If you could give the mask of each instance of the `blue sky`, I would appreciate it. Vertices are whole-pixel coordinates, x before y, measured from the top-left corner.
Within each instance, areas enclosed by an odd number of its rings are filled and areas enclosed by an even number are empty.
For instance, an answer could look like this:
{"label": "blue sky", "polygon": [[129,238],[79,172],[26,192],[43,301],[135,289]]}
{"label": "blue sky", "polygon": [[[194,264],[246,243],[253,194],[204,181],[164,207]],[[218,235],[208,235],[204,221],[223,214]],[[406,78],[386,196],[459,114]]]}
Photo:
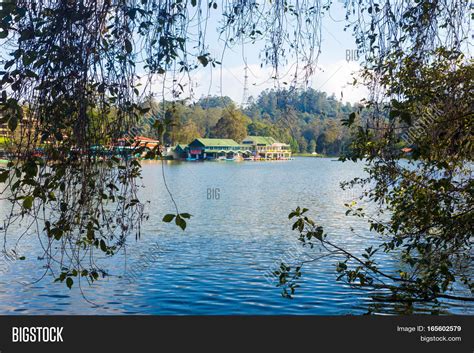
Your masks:
{"label": "blue sky", "polygon": [[[194,100],[206,95],[225,95],[229,96],[238,103],[242,103],[246,62],[248,67],[248,81],[249,95],[256,97],[264,89],[276,87],[285,87],[284,82],[291,82],[291,75],[284,75],[285,72],[294,72],[289,68],[293,67],[294,60],[289,60],[289,64],[280,71],[282,77],[278,80],[271,79],[273,75],[272,68],[268,66],[260,67],[261,61],[259,55],[263,47],[263,43],[259,42],[255,44],[237,45],[231,48],[227,48],[220,67],[213,68],[209,67],[198,69],[190,75],[191,83],[185,78],[179,82],[187,87],[182,98],[190,98]],[[346,60],[347,51],[354,53],[356,47],[351,28],[344,32],[345,20],[345,10],[340,2],[334,2],[329,13],[323,15],[321,30],[321,50],[314,73],[311,77],[308,86],[334,95],[343,102],[357,102],[366,95],[366,90],[362,87],[355,88],[347,83],[352,82],[352,74],[359,69],[358,60]],[[220,60],[224,47],[224,42],[219,39],[218,28],[219,11],[210,11],[211,16],[208,21],[206,38],[208,49],[212,56]],[[155,77],[151,89],[159,98],[163,83],[161,77]],[[188,88],[192,88],[192,93]]]}
{"label": "blue sky", "polygon": [[[254,45],[239,45],[226,49],[221,65],[213,69],[210,64],[205,68],[199,68],[189,75],[178,78],[174,82],[171,74],[164,80],[161,74],[151,77],[151,85],[146,87],[146,91],[154,94],[158,100],[164,95],[167,99],[171,98],[171,90],[176,87],[178,82],[185,87],[185,91],[181,97],[195,100],[208,95],[226,95],[230,97],[237,103],[242,103],[244,88],[245,67],[247,66],[249,95],[256,97],[263,90],[276,87],[285,87],[284,82],[290,82],[295,60],[289,59],[288,65],[280,70],[281,77],[277,80],[271,79],[274,74],[272,68],[268,66],[260,67],[261,61],[259,55],[263,48],[263,43],[258,42]],[[352,74],[358,71],[360,67],[357,60],[346,61],[346,51],[355,51],[356,46],[351,30],[344,31],[345,22],[345,11],[340,1],[334,1],[329,12],[325,13],[322,20],[321,32],[321,51],[313,74],[308,82],[308,86],[335,96],[343,102],[356,102],[365,97],[367,90],[361,86],[356,88],[349,84],[352,80]],[[224,47],[224,41],[219,39],[218,24],[222,17],[220,9],[211,10],[207,25],[206,38],[208,49],[212,56],[220,60]],[[143,76],[141,83],[147,81]],[[284,75],[285,71],[290,74]],[[203,1],[205,7],[207,2]]]}

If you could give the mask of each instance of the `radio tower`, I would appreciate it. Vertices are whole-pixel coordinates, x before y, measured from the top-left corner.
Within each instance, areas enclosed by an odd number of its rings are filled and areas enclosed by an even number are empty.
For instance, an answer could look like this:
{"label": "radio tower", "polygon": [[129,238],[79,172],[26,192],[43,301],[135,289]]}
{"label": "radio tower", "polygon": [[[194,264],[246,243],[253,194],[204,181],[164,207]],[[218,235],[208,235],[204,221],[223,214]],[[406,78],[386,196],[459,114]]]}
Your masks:
{"label": "radio tower", "polygon": [[242,102],[242,106],[246,106],[248,102],[249,97],[248,78],[248,67],[247,65],[245,66],[244,81],[243,95]]}

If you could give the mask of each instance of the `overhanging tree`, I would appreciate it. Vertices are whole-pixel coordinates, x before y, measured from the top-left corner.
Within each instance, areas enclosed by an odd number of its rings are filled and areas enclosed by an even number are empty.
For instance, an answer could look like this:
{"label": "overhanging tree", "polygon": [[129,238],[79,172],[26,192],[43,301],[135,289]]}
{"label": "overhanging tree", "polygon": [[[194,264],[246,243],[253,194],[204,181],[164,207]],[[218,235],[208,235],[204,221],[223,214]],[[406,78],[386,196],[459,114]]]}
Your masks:
{"label": "overhanging tree", "polygon": [[[0,97],[1,119],[19,137],[10,140],[9,149],[15,157],[0,173],[0,180],[5,186],[2,196],[12,202],[12,210],[6,221],[4,250],[16,243],[7,245],[12,224],[20,222],[44,241],[44,257],[48,264],[45,271],[71,287],[76,279],[96,280],[101,270],[95,262],[96,254],[112,255],[125,246],[130,235],[140,238],[140,224],[147,217],[143,204],[137,197],[140,175],[140,162],[135,159],[121,159],[108,155],[97,156],[94,152],[97,145],[127,137],[133,140],[137,123],[150,109],[143,104],[149,97],[151,79],[160,74],[165,84],[160,96],[163,100],[167,94],[177,98],[187,93],[181,82],[196,67],[214,67],[220,63],[208,53],[206,40],[207,19],[211,13],[222,16],[220,28],[222,37],[229,45],[261,39],[265,42],[265,61],[277,70],[284,62],[285,47],[294,51],[306,42],[305,52],[312,63],[317,54],[319,6],[310,8],[307,2],[294,6],[282,2],[264,3],[237,0],[215,1],[187,0],[128,0],[34,1],[19,0],[2,2],[0,16],[1,53],[6,62],[0,74]],[[188,214],[180,214],[175,202],[176,214],[164,217],[184,229]],[[162,103],[163,113],[153,124],[158,136],[163,136],[167,107]],[[285,32],[293,19],[308,35],[303,38],[297,33]],[[302,22],[302,14],[312,18],[311,22]],[[103,135],[104,130],[108,132],[106,142]],[[160,155],[158,147],[152,154]],[[44,156],[37,156],[39,148]],[[58,245],[60,252],[52,251]]]}
{"label": "overhanging tree", "polygon": [[[228,45],[264,40],[263,59],[274,68],[273,77],[291,59],[302,69],[290,82],[295,86],[312,74],[319,50],[321,15],[331,4],[317,0],[260,2],[243,0],[208,1],[188,0],[19,1],[2,4],[0,27],[2,51],[9,54],[0,82],[1,119],[13,130],[20,131],[20,138],[11,141],[16,159],[0,172],[0,180],[5,182],[13,207],[5,232],[14,221],[29,220],[39,236],[46,234],[45,256],[50,264],[59,263],[62,270],[54,275],[71,287],[74,278],[97,279],[99,270],[93,260],[96,250],[111,255],[126,244],[129,234],[140,235],[140,224],[146,216],[136,193],[140,172],[139,161],[95,157],[90,151],[95,144],[104,141],[100,131],[109,130],[111,140],[127,135],[147,109],[142,106],[152,75],[173,76],[169,94],[177,98],[185,91],[179,80],[197,66],[218,66],[220,61],[210,57],[206,47],[206,18],[212,13],[222,14],[221,35]],[[470,17],[467,0],[449,0],[381,2],[371,1],[347,1],[345,5],[359,48],[364,56],[362,78],[370,93],[365,105],[371,116],[360,127],[347,159],[358,160],[367,158],[369,178],[351,183],[361,183],[369,199],[380,204],[380,212],[389,211],[392,216],[387,224],[371,218],[371,228],[391,238],[381,248],[386,251],[400,250],[402,261],[412,269],[391,276],[394,297],[428,300],[447,294],[454,280],[463,281],[472,288],[471,279],[460,271],[470,263],[472,218],[472,182],[467,164],[472,157],[472,61],[462,55],[469,51]],[[337,269],[351,284],[372,285],[378,272],[372,263],[361,262],[344,252],[347,257]],[[401,136],[429,113],[434,121],[407,144]],[[303,228],[297,227],[304,239],[317,239],[323,247],[329,245],[320,228],[309,230],[304,225],[315,226],[303,217]],[[407,155],[400,149],[405,145],[411,153],[413,167],[407,167],[399,161]],[[60,244],[61,256],[57,259],[51,251],[53,244]],[[354,112],[344,122],[354,126],[358,112]],[[46,158],[36,158],[35,149],[44,148]],[[183,227],[183,217],[167,217]],[[291,284],[282,272],[283,285]],[[156,129],[163,129],[158,119]],[[349,268],[353,259],[356,267]]]}
{"label": "overhanging tree", "polygon": [[[370,88],[370,96],[364,104],[370,114],[363,124],[355,122],[362,110],[353,113],[344,120],[344,124],[358,130],[346,156],[342,160],[365,161],[367,176],[343,183],[342,188],[359,187],[363,189],[362,199],[379,206],[375,212],[369,212],[357,204],[349,204],[347,214],[366,218],[374,235],[380,236],[379,246],[372,246],[359,253],[350,252],[336,239],[325,233],[323,227],[308,217],[306,209],[297,209],[289,215],[296,220],[294,227],[303,245],[315,246],[327,256],[338,256],[340,260],[337,266],[338,278],[356,287],[389,290],[383,299],[412,303],[418,301],[435,301],[440,298],[473,301],[472,262],[472,241],[474,194],[472,175],[473,135],[474,70],[472,58],[464,56],[470,49],[468,33],[470,22],[467,1],[427,1],[384,3],[370,1],[353,8],[359,16],[354,26],[356,38],[365,59],[361,75],[366,86]],[[294,269],[284,264],[277,274],[285,296],[290,296],[294,293],[303,263]],[[377,257],[381,254],[396,253],[401,263],[391,271],[381,269]]]}

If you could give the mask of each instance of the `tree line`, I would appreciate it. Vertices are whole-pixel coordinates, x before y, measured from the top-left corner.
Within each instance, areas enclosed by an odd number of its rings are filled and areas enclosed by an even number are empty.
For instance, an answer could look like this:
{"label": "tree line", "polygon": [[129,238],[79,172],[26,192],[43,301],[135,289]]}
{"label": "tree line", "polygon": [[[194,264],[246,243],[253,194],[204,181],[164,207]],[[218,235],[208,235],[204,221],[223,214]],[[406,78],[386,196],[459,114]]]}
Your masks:
{"label": "tree line", "polygon": [[333,156],[340,155],[350,143],[353,131],[340,122],[357,108],[349,103],[343,104],[332,95],[309,88],[307,89],[271,89],[263,91],[255,98],[251,97],[245,106],[240,107],[227,96],[213,96],[203,97],[195,102],[179,101],[157,103],[152,98],[148,102],[150,109],[148,115],[157,117],[164,122],[165,128],[161,131],[154,129],[150,119],[143,119],[139,130],[148,136],[162,139],[166,145],[186,144],[199,137],[214,138],[230,138],[239,142],[248,135],[270,136],[282,142],[289,143],[294,153],[316,153]]}

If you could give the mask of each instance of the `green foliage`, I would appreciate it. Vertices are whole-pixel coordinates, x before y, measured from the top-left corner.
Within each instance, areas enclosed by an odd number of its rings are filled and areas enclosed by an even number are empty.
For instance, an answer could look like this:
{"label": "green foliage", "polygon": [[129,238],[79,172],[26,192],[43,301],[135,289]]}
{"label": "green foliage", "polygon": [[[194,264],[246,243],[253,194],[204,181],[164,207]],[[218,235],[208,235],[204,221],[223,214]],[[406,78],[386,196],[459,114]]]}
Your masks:
{"label": "green foliage", "polygon": [[247,135],[247,126],[251,120],[238,110],[234,109],[225,109],[222,117],[221,117],[211,131],[211,137],[222,138],[227,138],[232,139],[238,142],[242,141]]}
{"label": "green foliage", "polygon": [[[259,136],[270,136],[280,141],[291,144],[293,153],[316,153],[339,156],[347,147],[355,133],[353,128],[343,126],[338,119],[349,113],[354,107],[349,104],[343,105],[333,97],[327,97],[325,93],[319,92],[312,89],[296,90],[263,91],[254,102],[244,109],[238,109],[233,101],[228,97],[207,96],[192,104],[182,101],[167,102],[162,104],[151,101],[143,105],[152,107],[149,115],[143,119],[139,129],[145,134],[159,139],[163,137],[164,142],[173,145],[180,143],[186,144],[199,137],[232,138],[238,142],[248,135]],[[164,126],[164,135],[156,134],[151,122],[161,121]]]}
{"label": "green foliage", "polygon": [[[366,56],[361,74],[364,82],[371,90],[371,99],[343,119],[343,124],[354,131],[354,137],[341,159],[365,162],[367,177],[354,179],[342,184],[342,188],[361,187],[365,202],[378,206],[371,214],[356,204],[349,204],[346,215],[367,218],[369,230],[379,235],[380,242],[361,253],[350,251],[327,235],[298,209],[289,215],[298,218],[292,227],[299,232],[299,239],[305,246],[316,247],[325,255],[340,257],[336,267],[338,278],[353,286],[391,290],[391,295],[382,299],[406,302],[423,301],[435,301],[439,298],[473,301],[474,287],[472,280],[472,231],[474,224],[472,165],[473,148],[472,139],[474,89],[474,67],[472,59],[465,58],[461,50],[468,39],[462,35],[467,14],[456,10],[456,6],[468,6],[466,1],[442,1],[432,2],[399,3],[390,5],[390,12],[361,2],[351,4],[348,9],[358,8],[355,12],[369,10],[367,25],[357,21],[354,27],[357,42]],[[378,266],[379,259],[389,255],[398,258],[398,267],[386,272]],[[329,131],[319,137],[316,144],[327,145],[336,137]],[[288,281],[280,284],[286,289]]]}
{"label": "green foliage", "polygon": [[[472,291],[474,287],[469,275],[469,268],[473,222],[473,191],[471,161],[474,154],[472,142],[472,120],[474,116],[469,103],[473,101],[472,84],[474,77],[473,64],[463,60],[462,54],[440,48],[429,53],[435,60],[428,62],[410,60],[396,73],[390,72],[391,89],[405,92],[403,101],[394,99],[383,108],[390,113],[383,117],[377,116],[365,127],[359,126],[359,134],[352,144],[347,159],[368,161],[369,178],[365,180],[355,180],[345,186],[366,185],[371,181],[373,186],[365,189],[369,199],[381,205],[379,213],[369,219],[370,229],[390,239],[381,245],[385,252],[399,251],[402,261],[408,269],[399,272],[414,282],[407,287],[413,292],[423,293],[426,298],[434,298],[452,290],[454,282],[460,282]],[[400,148],[402,139],[410,146],[409,160],[404,160],[406,153]],[[387,223],[380,220],[384,211],[389,211],[391,217]],[[352,209],[349,214],[357,214]]]}
{"label": "green foliage", "polygon": [[235,104],[232,100],[232,99],[226,96],[220,97],[222,96],[210,96],[203,98],[199,99],[196,105],[200,106],[203,109],[207,110],[213,108],[225,108],[235,106]]}
{"label": "green foliage", "polygon": [[[473,64],[461,54],[469,39],[464,28],[470,20],[467,0],[448,0],[387,3],[382,7],[372,2],[345,2],[348,17],[361,16],[352,21],[357,44],[366,57],[361,75],[373,98],[360,107],[340,104],[335,98],[313,90],[272,90],[263,93],[243,111],[236,110],[227,99],[206,98],[191,107],[181,101],[169,107],[166,101],[154,107],[147,99],[140,84],[153,75],[173,74],[173,99],[178,100],[184,89],[177,77],[199,67],[213,67],[220,64],[207,53],[204,30],[209,11],[222,10],[221,32],[228,44],[263,39],[266,43],[262,57],[278,73],[284,58],[303,55],[309,74],[319,46],[321,3],[306,1],[287,6],[276,0],[261,8],[259,2],[230,0],[222,9],[215,2],[202,4],[196,1],[139,1],[128,7],[122,2],[106,1],[99,7],[95,1],[33,1],[3,2],[0,14],[0,42],[9,56],[0,73],[0,122],[8,125],[12,135],[10,143],[16,157],[1,171],[0,180],[7,183],[8,196],[13,205],[9,220],[34,216],[47,209],[48,217],[37,222],[23,222],[37,226],[35,233],[57,242],[44,253],[50,263],[62,263],[60,281],[71,287],[79,274],[94,282],[101,271],[95,267],[94,253],[112,255],[125,244],[128,234],[140,238],[140,224],[147,216],[137,194],[140,166],[137,160],[120,159],[115,156],[100,159],[92,152],[94,147],[143,130],[167,143],[189,142],[193,137],[219,134],[239,140],[250,131],[259,131],[291,144],[293,152],[316,148],[316,152],[335,155],[345,152],[344,160],[367,160],[368,178],[347,185],[362,184],[370,201],[380,204],[380,212],[390,212],[390,221],[371,220],[370,228],[388,238],[383,251],[400,251],[402,262],[410,266],[411,272],[405,270],[393,279],[404,294],[426,298],[446,295],[455,280],[473,288],[468,273],[473,225],[471,172],[472,140]],[[363,271],[376,272],[367,259],[357,260],[345,254],[358,263],[353,269],[344,260],[337,267],[349,282],[372,283]],[[320,229],[304,230],[311,222],[299,213],[296,228],[308,240],[327,241]],[[306,30],[288,31],[292,20],[311,25]],[[184,231],[186,214],[179,213],[176,206],[175,223]],[[411,166],[404,164],[403,157],[410,157]],[[257,11],[261,20],[252,23]],[[419,132],[410,135],[413,126]]]}
{"label": "green foliage", "polygon": [[268,135],[289,143],[292,147],[293,152],[308,153],[316,152],[329,155],[340,155],[344,150],[351,140],[353,131],[343,126],[340,122],[343,116],[350,113],[354,108],[350,103],[342,104],[333,96],[328,96],[323,92],[309,88],[304,90],[300,89],[284,90],[268,90],[261,93],[254,102],[243,111],[253,120],[253,125],[249,126],[258,135]]}
{"label": "green foliage", "polygon": [[175,218],[175,215],[173,214],[167,214],[163,217],[162,221],[165,222],[169,223],[170,222]]}
{"label": "green foliage", "polygon": [[351,251],[345,249],[343,245],[330,238],[324,231],[323,227],[317,224],[306,215],[308,209],[298,208],[289,214],[289,219],[296,219],[292,227],[299,235],[298,240],[305,246],[316,250],[317,256],[312,260],[308,260],[293,268],[284,264],[275,273],[278,277],[278,286],[282,288],[282,295],[290,299],[295,293],[301,274],[301,269],[306,263],[330,256],[334,258],[341,258],[336,264],[337,280],[343,281],[352,286],[359,287],[369,287],[375,289],[387,289],[391,291],[391,295],[385,299],[404,301],[420,300],[425,301],[440,298],[446,298],[462,300],[472,300],[472,298],[455,296],[448,293],[452,284],[456,279],[449,269],[449,260],[442,260],[441,252],[431,252],[430,256],[435,257],[428,261],[424,256],[423,247],[416,249],[420,252],[416,256],[412,253],[408,258],[407,252],[403,251],[399,270],[395,276],[392,270],[384,271],[377,265],[381,258],[374,256],[379,252],[386,254],[394,250],[390,246],[396,237],[380,244],[376,247],[370,246],[363,250],[361,254],[357,255]]}
{"label": "green foliage", "polygon": [[27,209],[31,209],[33,205],[33,202],[34,200],[32,196],[28,196],[24,198],[23,203],[23,207]]}
{"label": "green foliage", "polygon": [[186,228],[187,224],[185,219],[190,219],[192,215],[188,213],[179,213],[177,214],[167,214],[162,218],[163,222],[169,223],[173,221],[173,219],[175,220],[175,224],[179,227],[184,231]]}

